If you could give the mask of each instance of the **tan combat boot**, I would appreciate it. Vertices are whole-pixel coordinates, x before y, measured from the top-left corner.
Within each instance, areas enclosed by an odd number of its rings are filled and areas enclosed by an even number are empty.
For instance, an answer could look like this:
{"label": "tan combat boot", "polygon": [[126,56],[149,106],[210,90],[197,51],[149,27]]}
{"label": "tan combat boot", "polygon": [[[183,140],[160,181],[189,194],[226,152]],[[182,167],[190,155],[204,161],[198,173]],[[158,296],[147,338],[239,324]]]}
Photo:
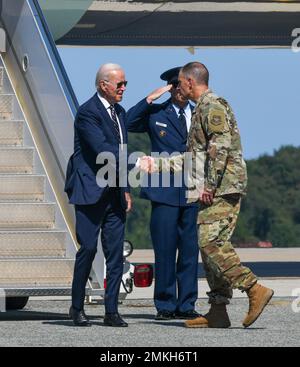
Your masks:
{"label": "tan combat boot", "polygon": [[224,304],[217,305],[215,304],[211,304],[211,307],[209,311],[206,315],[196,318],[192,320],[188,320],[185,322],[185,326],[191,328],[229,328],[231,325],[229,317],[226,309],[226,305]]}
{"label": "tan combat boot", "polygon": [[271,289],[267,288],[257,283],[255,285],[250,288],[247,292],[247,294],[249,298],[249,310],[247,315],[243,322],[243,326],[246,328],[248,327],[255,322],[262,312],[272,297],[274,293],[275,292]]}

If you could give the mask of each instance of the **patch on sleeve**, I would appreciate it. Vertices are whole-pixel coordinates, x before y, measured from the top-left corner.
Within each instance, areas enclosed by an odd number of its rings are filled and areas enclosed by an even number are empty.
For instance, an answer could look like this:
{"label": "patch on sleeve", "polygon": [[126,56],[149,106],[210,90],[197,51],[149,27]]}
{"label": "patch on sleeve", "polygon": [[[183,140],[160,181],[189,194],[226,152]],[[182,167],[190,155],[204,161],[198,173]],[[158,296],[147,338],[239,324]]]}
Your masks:
{"label": "patch on sleeve", "polygon": [[208,130],[213,133],[218,133],[223,132],[225,126],[226,120],[225,113],[223,110],[217,109],[211,109],[209,113],[208,120]]}

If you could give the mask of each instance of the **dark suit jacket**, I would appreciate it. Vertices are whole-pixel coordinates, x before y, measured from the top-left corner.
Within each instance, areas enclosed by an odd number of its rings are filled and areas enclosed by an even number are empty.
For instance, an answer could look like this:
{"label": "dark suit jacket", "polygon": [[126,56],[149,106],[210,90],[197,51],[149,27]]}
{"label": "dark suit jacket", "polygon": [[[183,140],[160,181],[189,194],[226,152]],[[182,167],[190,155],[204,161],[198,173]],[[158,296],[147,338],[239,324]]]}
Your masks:
{"label": "dark suit jacket", "polygon": [[[142,133],[148,133],[151,141],[151,151],[160,153],[165,152],[171,154],[175,152],[182,153],[186,151],[186,142],[184,138],[184,133],[177,115],[173,107],[170,99],[161,104],[148,104],[145,98],[129,110],[126,115],[126,127],[129,132]],[[188,206],[185,198],[186,190],[186,186],[178,187],[174,187],[174,175],[171,173],[170,187],[162,187],[162,174],[158,174],[159,187],[142,187],[140,195],[141,197],[155,202],[162,203],[174,206]],[[183,176],[181,181],[184,183]]]}
{"label": "dark suit jacket", "polygon": [[[113,168],[118,172],[120,163],[119,160],[119,145],[117,136],[112,124],[111,118],[96,93],[96,94],[79,108],[74,123],[74,152],[68,163],[66,177],[65,190],[69,198],[70,204],[85,205],[96,204],[100,199],[107,187],[99,187],[96,181],[96,175],[98,171],[103,165],[96,164],[96,159],[99,153],[104,152],[110,152],[115,156],[116,164]],[[124,124],[125,118],[125,111],[120,105],[116,104],[115,107],[121,126],[124,140],[124,144],[127,144],[127,132]],[[126,204],[124,196],[125,188],[120,188],[121,204],[126,209]],[[127,170],[123,173],[127,175]],[[117,179],[121,178],[117,174]]]}

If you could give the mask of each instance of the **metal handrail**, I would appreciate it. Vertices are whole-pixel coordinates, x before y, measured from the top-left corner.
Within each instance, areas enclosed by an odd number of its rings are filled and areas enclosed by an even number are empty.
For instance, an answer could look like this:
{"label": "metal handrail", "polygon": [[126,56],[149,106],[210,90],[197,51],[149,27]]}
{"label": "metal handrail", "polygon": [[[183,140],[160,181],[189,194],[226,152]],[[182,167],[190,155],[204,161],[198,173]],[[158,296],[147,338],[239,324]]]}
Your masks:
{"label": "metal handrail", "polygon": [[47,42],[49,47],[48,50],[51,54],[52,60],[56,69],[57,74],[60,75],[63,88],[66,96],[69,102],[72,109],[74,115],[76,114],[79,104],[76,96],[62,61],[53,38],[42,10],[39,4],[38,0],[29,0],[30,5],[31,5],[33,10],[35,10],[39,17],[37,20],[40,24],[44,33],[45,39]]}

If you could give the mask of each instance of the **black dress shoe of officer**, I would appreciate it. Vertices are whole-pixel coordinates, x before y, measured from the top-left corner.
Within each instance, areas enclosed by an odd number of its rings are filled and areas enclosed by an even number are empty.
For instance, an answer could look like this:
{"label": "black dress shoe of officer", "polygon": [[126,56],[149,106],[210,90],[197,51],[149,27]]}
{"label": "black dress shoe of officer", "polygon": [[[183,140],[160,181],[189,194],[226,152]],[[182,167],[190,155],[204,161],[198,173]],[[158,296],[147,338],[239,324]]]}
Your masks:
{"label": "black dress shoe of officer", "polygon": [[117,327],[128,327],[128,325],[121,317],[118,313],[106,313],[104,319],[104,325],[108,326]]}
{"label": "black dress shoe of officer", "polygon": [[201,315],[194,310],[189,310],[184,312],[176,311],[175,316],[176,319],[180,319],[191,320],[200,317]]}
{"label": "black dress shoe of officer", "polygon": [[160,310],[162,311],[158,311],[157,316],[156,314],[155,320],[169,320],[174,319],[175,315],[174,312],[166,310]]}
{"label": "black dress shoe of officer", "polygon": [[78,311],[71,306],[69,311],[69,315],[71,319],[72,319],[75,326],[86,327],[90,327],[91,325],[90,321],[88,319],[83,310]]}

